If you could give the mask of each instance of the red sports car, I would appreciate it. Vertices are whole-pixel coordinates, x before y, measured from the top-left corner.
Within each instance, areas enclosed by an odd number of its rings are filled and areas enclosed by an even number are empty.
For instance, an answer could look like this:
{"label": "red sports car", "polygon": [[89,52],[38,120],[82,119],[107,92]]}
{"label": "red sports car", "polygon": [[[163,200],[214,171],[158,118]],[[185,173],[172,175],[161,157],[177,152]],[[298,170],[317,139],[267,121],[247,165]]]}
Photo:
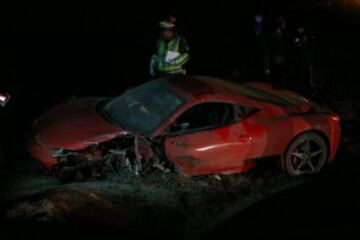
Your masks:
{"label": "red sports car", "polygon": [[164,78],[151,81],[130,90],[115,98],[86,98],[69,101],[53,108],[34,122],[27,146],[29,153],[47,169],[53,171],[58,176],[84,174],[84,169],[91,169],[90,173],[96,175],[106,162],[111,162],[112,166],[125,166],[137,174],[149,166],[181,173],[189,176],[211,174],[228,174],[244,172],[257,166],[258,161],[270,158],[277,158],[283,169],[291,176],[297,176],[319,172],[325,165],[333,160],[338,149],[340,138],[340,117],[329,110],[291,91],[273,88],[270,84],[256,83],[238,84],[214,78],[195,76]]}

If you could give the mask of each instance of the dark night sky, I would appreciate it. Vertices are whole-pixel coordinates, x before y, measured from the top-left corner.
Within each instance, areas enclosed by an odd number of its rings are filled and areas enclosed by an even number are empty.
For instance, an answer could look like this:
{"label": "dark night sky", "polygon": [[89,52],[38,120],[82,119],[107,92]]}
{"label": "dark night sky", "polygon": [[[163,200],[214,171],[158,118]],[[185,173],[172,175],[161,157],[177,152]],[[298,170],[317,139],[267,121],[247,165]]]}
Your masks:
{"label": "dark night sky", "polygon": [[342,64],[346,67],[354,63],[351,59],[355,51],[359,52],[358,45],[359,39],[354,32],[359,26],[358,15],[360,9],[343,8],[339,5],[328,6],[325,1],[259,1],[198,1],[167,1],[135,1],[124,3],[120,1],[110,3],[78,1],[40,4],[36,4],[25,1],[13,1],[12,5],[1,7],[1,81],[16,94],[21,95],[25,102],[36,104],[40,112],[68,95],[115,95],[120,93],[126,88],[148,80],[148,62],[153,50],[158,32],[157,21],[167,13],[173,13],[177,16],[181,32],[187,37],[191,47],[192,59],[189,67],[190,73],[228,77],[234,67],[246,67],[249,45],[251,41],[252,20],[255,13],[263,12],[269,21],[280,15],[287,16],[290,30],[292,24],[299,21],[305,21],[318,38],[319,64],[329,66]]}

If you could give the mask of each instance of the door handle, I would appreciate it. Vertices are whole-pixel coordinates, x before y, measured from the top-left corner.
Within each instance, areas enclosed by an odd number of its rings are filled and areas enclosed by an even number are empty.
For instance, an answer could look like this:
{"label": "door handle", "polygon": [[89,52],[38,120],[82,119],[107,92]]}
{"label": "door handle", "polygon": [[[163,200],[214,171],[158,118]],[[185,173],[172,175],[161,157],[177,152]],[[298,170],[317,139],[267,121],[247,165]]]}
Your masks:
{"label": "door handle", "polygon": [[240,142],[250,142],[252,139],[252,137],[241,131],[236,131],[235,133],[237,137]]}
{"label": "door handle", "polygon": [[251,136],[243,135],[238,135],[238,140],[241,142],[251,142],[252,139]]}

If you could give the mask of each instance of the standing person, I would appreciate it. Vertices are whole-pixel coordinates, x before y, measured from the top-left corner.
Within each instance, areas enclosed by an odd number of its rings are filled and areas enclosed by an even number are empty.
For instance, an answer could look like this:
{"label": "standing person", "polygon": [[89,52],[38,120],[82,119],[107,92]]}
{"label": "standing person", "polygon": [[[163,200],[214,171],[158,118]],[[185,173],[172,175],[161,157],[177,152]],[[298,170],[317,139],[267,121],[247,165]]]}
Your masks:
{"label": "standing person", "polygon": [[189,60],[189,47],[187,43],[186,39],[179,35],[176,31],[176,18],[170,15],[168,18],[160,22],[159,25],[161,30],[161,34],[159,39],[157,42],[157,48],[155,54],[152,56],[150,66],[150,75],[154,77],[170,75],[185,75],[186,73],[185,65]]}
{"label": "standing person", "polygon": [[264,19],[263,15],[259,14],[257,14],[254,18],[254,23],[253,44],[251,54],[252,64],[254,69],[255,77],[258,81],[263,81],[264,79],[264,67],[265,69],[264,61],[266,46],[265,28]]}
{"label": "standing person", "polygon": [[269,81],[273,84],[274,87],[284,87],[286,75],[286,57],[287,51],[285,35],[286,26],[286,22],[285,18],[281,17],[276,20],[275,28],[268,37],[266,43],[265,66],[265,72],[268,77]]}
{"label": "standing person", "polygon": [[255,24],[255,30],[254,28],[255,34],[256,36],[260,37],[264,35],[264,18],[262,14],[258,14],[254,16]]}
{"label": "standing person", "polygon": [[293,83],[292,86],[293,90],[297,91],[302,94],[306,96],[311,96],[313,87],[313,42],[314,36],[309,36],[305,27],[303,24],[299,24],[296,29],[295,35],[292,39],[291,70],[290,76]]}

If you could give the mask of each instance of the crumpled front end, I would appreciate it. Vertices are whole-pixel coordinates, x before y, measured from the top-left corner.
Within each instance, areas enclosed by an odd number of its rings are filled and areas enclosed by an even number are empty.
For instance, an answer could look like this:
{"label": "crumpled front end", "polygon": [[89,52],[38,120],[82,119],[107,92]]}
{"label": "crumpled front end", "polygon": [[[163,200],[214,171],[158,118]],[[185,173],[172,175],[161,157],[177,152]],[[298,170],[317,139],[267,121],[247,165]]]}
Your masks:
{"label": "crumpled front end", "polygon": [[128,134],[105,142],[94,144],[83,149],[77,150],[70,150],[62,148],[56,148],[50,149],[42,146],[34,141],[28,143],[27,148],[30,154],[40,162],[46,169],[54,174],[57,178],[63,182],[68,182],[76,180],[80,180],[98,178],[102,178],[113,172],[123,173],[125,171],[135,175],[139,175],[151,169],[159,169],[164,172],[169,172],[173,170],[173,165],[165,158],[162,140],[158,141],[150,140],[146,137],[141,135],[134,135]]}
{"label": "crumpled front end", "polygon": [[26,144],[26,148],[28,153],[35,159],[48,171],[50,171],[55,164],[57,163],[57,159],[53,157],[52,156],[52,150],[48,148],[42,146],[38,143],[37,143],[35,139],[30,139]]}

